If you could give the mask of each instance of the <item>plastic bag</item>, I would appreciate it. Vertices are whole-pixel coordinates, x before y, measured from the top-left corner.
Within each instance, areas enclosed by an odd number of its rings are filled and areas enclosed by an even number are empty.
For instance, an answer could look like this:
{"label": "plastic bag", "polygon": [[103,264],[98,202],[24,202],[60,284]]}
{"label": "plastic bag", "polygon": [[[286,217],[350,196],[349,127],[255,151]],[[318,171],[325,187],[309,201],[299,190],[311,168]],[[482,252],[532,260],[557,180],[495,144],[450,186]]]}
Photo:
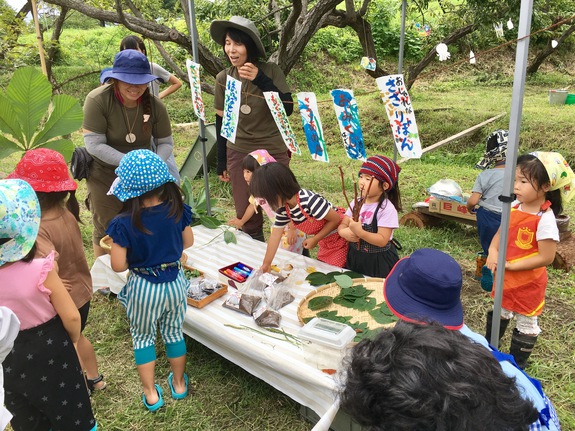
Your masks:
{"label": "plastic bag", "polygon": [[272,309],[267,303],[263,303],[263,305],[261,305],[253,312],[253,317],[257,325],[261,327],[272,327],[276,328],[280,327],[281,318],[281,314],[276,310]]}
{"label": "plastic bag", "polygon": [[232,292],[224,302],[223,305],[225,307],[242,313],[251,316],[260,302],[261,302],[262,296],[251,295],[236,291],[237,292]]}

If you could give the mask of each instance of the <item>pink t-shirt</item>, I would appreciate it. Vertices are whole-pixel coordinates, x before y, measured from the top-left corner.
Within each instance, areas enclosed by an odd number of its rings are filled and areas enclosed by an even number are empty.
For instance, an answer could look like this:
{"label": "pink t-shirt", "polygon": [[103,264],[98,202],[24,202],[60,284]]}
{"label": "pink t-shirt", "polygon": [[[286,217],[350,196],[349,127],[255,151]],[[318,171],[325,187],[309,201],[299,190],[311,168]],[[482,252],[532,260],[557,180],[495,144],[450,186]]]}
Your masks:
{"label": "pink t-shirt", "polygon": [[[389,200],[385,200],[382,204],[377,214],[377,226],[393,229],[397,229],[399,226],[398,214],[396,209],[392,203]],[[359,220],[362,224],[371,224],[375,210],[377,209],[378,203],[363,204],[361,208]],[[350,207],[346,211],[345,215],[349,217],[353,216]],[[354,202],[351,202],[351,208],[354,208]]]}
{"label": "pink t-shirt", "polygon": [[0,267],[0,305],[5,306],[13,311],[21,322],[20,330],[30,329],[48,321],[57,314],[50,300],[51,291],[44,286],[47,276],[54,266],[54,250],[46,258],[36,259],[28,263],[20,261],[7,266]]}

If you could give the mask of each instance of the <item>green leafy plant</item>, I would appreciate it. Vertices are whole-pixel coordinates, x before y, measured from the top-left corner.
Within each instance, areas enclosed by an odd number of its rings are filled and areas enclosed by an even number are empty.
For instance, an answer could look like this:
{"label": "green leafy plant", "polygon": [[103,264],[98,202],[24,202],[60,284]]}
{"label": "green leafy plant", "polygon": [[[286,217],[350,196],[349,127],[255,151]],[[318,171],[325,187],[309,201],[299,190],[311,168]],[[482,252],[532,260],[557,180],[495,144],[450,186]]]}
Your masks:
{"label": "green leafy plant", "polygon": [[61,137],[76,131],[81,127],[83,119],[83,112],[77,99],[67,95],[58,95],[52,96],[52,88],[47,78],[40,72],[32,67],[25,67],[16,70],[9,83],[5,92],[0,92],[0,159],[15,152],[28,150],[41,147],[53,149],[63,154],[66,160],[70,160],[74,147],[73,141]]}
{"label": "green leafy plant", "polygon": [[[184,202],[192,208],[192,222],[191,226],[195,226],[200,224],[210,229],[221,229],[226,244],[232,243],[237,244],[237,239],[233,231],[231,231],[229,227],[224,225],[217,217],[209,215],[207,209],[207,198],[205,188],[201,188],[195,193],[194,193],[191,180],[187,177],[184,177],[181,182],[181,187],[185,196]],[[210,198],[210,209],[214,212],[218,212],[218,209],[214,206],[215,201]]]}

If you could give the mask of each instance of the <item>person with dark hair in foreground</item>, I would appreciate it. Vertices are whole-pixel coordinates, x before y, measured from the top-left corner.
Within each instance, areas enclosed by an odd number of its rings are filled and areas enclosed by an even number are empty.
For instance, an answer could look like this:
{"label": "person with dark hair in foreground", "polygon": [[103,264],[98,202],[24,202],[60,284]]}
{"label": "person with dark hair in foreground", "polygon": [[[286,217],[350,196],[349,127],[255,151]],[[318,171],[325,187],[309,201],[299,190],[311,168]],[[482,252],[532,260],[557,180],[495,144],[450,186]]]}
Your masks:
{"label": "person with dark hair in foreground", "polygon": [[382,332],[373,340],[365,339],[353,348],[349,357],[345,384],[341,393],[341,406],[360,424],[374,430],[421,431],[434,430],[473,431],[495,430],[502,431],[528,430],[530,424],[537,419],[538,414],[532,403],[522,397],[513,378],[506,376],[494,356],[482,346],[473,342],[458,331],[448,330],[436,323],[419,324],[400,321],[394,328]]}
{"label": "person with dark hair in foreground", "polygon": [[[540,414],[530,426],[530,430],[557,431],[561,429],[558,418],[552,403],[544,392],[539,381],[532,378],[519,368],[511,355],[504,354],[491,346],[483,336],[471,330],[464,322],[463,309],[460,298],[462,283],[462,271],[458,263],[449,255],[441,251],[428,248],[423,248],[413,252],[411,256],[406,257],[398,261],[383,283],[384,298],[389,308],[400,320],[417,323],[423,323],[432,321],[440,323],[446,329],[459,332],[476,344],[483,346],[485,350],[497,360],[503,373],[514,381],[522,397],[530,401]],[[484,431],[498,428],[481,427]]]}

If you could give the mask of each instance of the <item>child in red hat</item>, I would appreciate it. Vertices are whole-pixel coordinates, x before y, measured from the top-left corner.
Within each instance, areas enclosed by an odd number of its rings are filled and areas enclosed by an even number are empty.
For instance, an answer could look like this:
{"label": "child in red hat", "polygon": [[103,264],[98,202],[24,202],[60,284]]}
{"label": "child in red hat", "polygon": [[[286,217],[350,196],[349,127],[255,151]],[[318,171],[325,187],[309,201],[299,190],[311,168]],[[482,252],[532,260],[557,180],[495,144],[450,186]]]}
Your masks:
{"label": "child in red hat", "polygon": [[[349,242],[346,267],[352,270],[368,276],[385,278],[399,259],[396,246],[393,240],[393,231],[399,227],[398,212],[401,208],[401,200],[398,182],[398,176],[401,169],[396,163],[387,157],[378,155],[369,158],[360,168],[358,181],[361,194],[356,201],[352,202],[346,212],[344,219],[338,228],[339,235]],[[358,212],[357,218],[353,216]]]}

